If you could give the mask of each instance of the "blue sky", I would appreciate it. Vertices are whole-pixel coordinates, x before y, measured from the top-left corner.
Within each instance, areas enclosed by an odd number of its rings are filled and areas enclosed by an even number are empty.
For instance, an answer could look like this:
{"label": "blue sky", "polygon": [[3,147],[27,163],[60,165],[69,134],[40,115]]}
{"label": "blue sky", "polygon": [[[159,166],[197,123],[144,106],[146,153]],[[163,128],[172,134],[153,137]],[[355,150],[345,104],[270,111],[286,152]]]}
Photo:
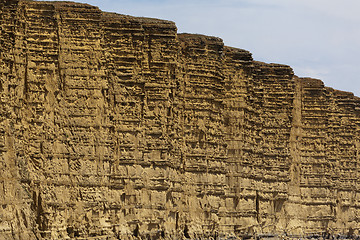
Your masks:
{"label": "blue sky", "polygon": [[298,76],[319,78],[324,81],[326,85],[341,90],[353,92],[356,96],[360,96],[360,0],[354,0],[179,0],[80,0],[79,2],[85,2],[96,6],[105,11],[114,12],[136,16],[152,17],[175,21],[179,32],[196,33],[221,37],[226,45],[246,49],[253,53],[254,60],[279,63],[290,65]]}

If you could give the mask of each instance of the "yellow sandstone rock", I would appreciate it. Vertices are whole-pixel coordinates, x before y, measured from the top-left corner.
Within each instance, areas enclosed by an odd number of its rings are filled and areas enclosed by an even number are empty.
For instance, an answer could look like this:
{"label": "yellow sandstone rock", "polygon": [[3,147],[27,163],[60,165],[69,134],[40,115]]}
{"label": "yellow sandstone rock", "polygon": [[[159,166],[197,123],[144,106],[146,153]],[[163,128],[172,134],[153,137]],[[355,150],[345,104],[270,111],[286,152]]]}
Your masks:
{"label": "yellow sandstone rock", "polygon": [[0,0],[0,239],[141,239],[223,238],[307,236],[319,236],[328,237],[332,234],[354,236],[359,234],[360,198],[359,166],[360,134],[360,99],[351,94],[325,87],[320,80],[297,78],[289,66],[256,62],[247,51],[224,46],[221,39],[202,35],[178,34],[175,24],[170,21],[134,17],[102,12],[96,7],[85,4],[66,2],[40,2],[21,0]]}

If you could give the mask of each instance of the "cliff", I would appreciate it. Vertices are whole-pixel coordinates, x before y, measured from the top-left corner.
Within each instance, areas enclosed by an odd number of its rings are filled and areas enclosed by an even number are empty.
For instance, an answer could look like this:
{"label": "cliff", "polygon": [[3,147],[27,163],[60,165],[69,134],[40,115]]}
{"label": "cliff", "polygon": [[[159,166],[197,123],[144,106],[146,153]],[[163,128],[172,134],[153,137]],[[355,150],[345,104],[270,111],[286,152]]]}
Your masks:
{"label": "cliff", "polygon": [[0,239],[104,239],[159,238],[172,239],[208,237],[291,236],[313,236],[333,234],[352,236],[360,234],[360,169],[359,165],[360,135],[360,99],[351,94],[326,87],[320,80],[296,77],[289,66],[256,62],[248,51],[224,46],[221,39],[202,35],[178,34],[174,22],[155,19],[139,18],[100,11],[97,7],[69,2],[38,2],[23,0],[0,0]]}

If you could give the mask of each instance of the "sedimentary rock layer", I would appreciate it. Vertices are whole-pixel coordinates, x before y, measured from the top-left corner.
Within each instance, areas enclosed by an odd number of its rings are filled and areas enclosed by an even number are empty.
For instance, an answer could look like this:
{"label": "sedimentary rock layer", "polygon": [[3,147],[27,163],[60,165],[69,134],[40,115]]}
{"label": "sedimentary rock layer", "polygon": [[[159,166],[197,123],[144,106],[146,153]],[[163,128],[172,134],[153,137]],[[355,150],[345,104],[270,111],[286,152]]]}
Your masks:
{"label": "sedimentary rock layer", "polygon": [[166,238],[172,239],[217,236],[245,236],[257,234],[284,234],[301,236],[316,233],[343,234],[354,235],[359,233],[360,200],[359,159],[360,100],[352,94],[325,87],[320,80],[295,77],[290,66],[255,62],[248,51],[224,46],[221,39],[202,35],[178,34],[174,22],[101,12],[98,8],[84,4],[65,2],[37,2],[21,0],[0,0],[0,239],[125,239],[133,237]]}

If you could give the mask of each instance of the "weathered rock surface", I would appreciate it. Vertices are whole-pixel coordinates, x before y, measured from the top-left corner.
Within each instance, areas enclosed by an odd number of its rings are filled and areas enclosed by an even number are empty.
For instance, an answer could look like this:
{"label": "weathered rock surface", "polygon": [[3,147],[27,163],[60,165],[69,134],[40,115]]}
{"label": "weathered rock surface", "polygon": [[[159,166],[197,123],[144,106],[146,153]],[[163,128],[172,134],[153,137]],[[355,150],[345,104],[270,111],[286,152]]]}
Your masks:
{"label": "weathered rock surface", "polygon": [[289,66],[254,62],[249,52],[225,46],[220,38],[178,33],[174,22],[154,19],[140,18],[102,12],[94,6],[68,2],[37,2],[21,0],[0,0],[0,239],[128,239],[134,237],[166,238],[170,239],[223,236],[245,236],[257,234],[284,234],[301,236],[318,233],[357,235],[360,228],[360,182],[359,178],[360,100],[352,94],[325,87],[320,80],[297,78]]}

